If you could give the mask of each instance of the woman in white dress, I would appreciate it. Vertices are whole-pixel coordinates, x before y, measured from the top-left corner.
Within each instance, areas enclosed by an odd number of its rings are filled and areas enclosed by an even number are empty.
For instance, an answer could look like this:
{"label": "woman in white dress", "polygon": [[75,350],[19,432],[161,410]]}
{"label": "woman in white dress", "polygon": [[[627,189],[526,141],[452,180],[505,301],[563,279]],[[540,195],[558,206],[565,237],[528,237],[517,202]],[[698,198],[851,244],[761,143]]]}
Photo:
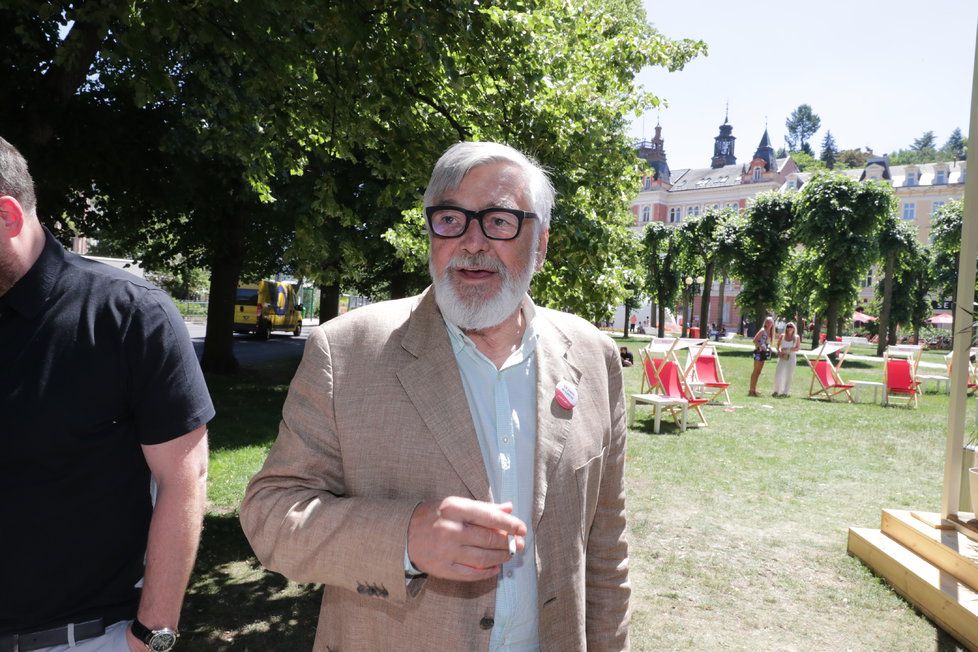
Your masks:
{"label": "woman in white dress", "polygon": [[796,366],[796,353],[800,348],[800,338],[797,334],[794,322],[789,322],[785,327],[783,334],[779,336],[777,348],[779,360],[776,369],[774,381],[774,397],[788,397],[792,380]]}

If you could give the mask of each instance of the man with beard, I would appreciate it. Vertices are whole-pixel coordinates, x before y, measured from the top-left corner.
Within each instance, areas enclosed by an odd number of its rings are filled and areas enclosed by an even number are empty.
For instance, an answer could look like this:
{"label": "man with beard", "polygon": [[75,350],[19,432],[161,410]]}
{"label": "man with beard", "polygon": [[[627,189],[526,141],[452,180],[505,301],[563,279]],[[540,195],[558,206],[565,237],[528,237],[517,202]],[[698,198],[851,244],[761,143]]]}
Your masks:
{"label": "man with beard", "polygon": [[33,183],[25,160],[11,144],[0,137],[0,409],[4,419],[0,432],[0,609],[0,651],[92,652],[165,651],[173,648],[184,593],[195,557],[206,499],[207,442],[205,425],[215,414],[183,320],[165,293],[135,276],[67,252],[38,221]]}
{"label": "man with beard", "polygon": [[370,305],[331,321],[314,331],[288,394],[277,439],[264,466],[249,485],[240,515],[244,529],[261,562],[295,580],[325,584],[315,649],[536,650],[618,650],[628,648],[628,586],[623,480],[625,434],[621,364],[614,343],[580,318],[535,306],[526,293],[546,254],[554,191],[544,171],[520,152],[498,143],[460,143],[447,150],[436,164],[424,198],[430,245],[431,287],[418,297]]}

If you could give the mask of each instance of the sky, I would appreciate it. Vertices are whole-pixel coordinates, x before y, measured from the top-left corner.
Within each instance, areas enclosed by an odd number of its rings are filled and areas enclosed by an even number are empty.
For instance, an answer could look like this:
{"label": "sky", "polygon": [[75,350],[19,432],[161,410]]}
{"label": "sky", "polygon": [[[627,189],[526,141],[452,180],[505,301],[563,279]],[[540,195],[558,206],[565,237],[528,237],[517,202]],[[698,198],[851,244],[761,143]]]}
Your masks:
{"label": "sky", "polygon": [[643,69],[636,81],[667,104],[634,120],[630,133],[634,138],[652,138],[657,120],[661,123],[665,149],[670,168],[708,167],[727,102],[739,162],[749,161],[767,125],[774,148],[784,146],[785,120],[799,104],[809,104],[821,119],[821,128],[809,142],[818,155],[826,130],[830,130],[839,149],[871,147],[877,155],[905,148],[926,131],[933,130],[940,147],[956,126],[967,136],[970,117],[971,89],[978,18],[978,0],[822,0],[818,2],[758,3],[712,0],[643,0],[649,22],[667,37],[701,39],[709,45],[709,55],[696,58],[682,70],[671,74],[660,67]]}

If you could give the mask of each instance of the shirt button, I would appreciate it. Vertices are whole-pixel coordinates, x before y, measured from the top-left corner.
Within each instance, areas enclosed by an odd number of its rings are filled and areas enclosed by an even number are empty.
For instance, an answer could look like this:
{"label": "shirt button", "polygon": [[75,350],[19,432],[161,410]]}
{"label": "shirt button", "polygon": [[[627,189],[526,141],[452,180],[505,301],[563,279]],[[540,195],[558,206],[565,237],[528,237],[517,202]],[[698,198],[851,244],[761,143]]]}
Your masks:
{"label": "shirt button", "polygon": [[506,437],[504,437],[503,440],[504,443],[508,443],[509,441],[510,440]]}
{"label": "shirt button", "polygon": [[513,574],[513,572],[512,570],[508,570],[506,573],[507,578],[512,578]]}

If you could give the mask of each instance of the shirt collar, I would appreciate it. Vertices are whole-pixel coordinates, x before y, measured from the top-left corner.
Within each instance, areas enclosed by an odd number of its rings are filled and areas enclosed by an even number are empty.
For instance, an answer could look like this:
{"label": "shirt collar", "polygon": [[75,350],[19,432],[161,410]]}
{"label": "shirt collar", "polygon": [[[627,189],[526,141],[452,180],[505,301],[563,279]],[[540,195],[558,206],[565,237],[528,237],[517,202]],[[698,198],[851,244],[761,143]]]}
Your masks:
{"label": "shirt collar", "polygon": [[28,318],[32,317],[38,313],[46,302],[54,288],[62,269],[65,259],[65,250],[46,227],[42,227],[45,234],[45,244],[40,255],[25,275],[18,280],[0,299],[0,313],[10,310]]}
{"label": "shirt collar", "polygon": [[[526,325],[519,349],[527,356],[534,348],[538,335],[535,328],[536,312],[535,306],[529,295],[525,295],[520,305]],[[457,355],[461,351],[468,346],[477,351],[474,343],[457,325],[450,323],[442,316],[452,343],[453,352]]]}

